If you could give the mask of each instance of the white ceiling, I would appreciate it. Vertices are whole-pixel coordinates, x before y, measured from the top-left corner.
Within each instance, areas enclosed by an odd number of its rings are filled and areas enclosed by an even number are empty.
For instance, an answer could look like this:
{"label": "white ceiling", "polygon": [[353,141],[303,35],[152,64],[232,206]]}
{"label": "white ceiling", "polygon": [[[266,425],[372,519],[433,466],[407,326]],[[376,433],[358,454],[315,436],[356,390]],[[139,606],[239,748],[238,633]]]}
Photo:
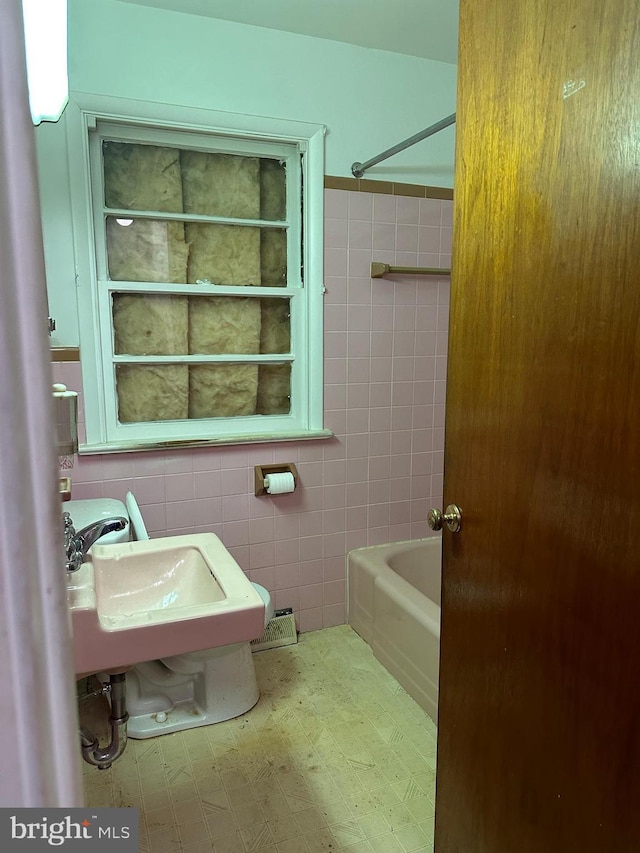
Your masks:
{"label": "white ceiling", "polygon": [[124,2],[204,16],[354,44],[453,64],[457,63],[458,0],[119,0]]}

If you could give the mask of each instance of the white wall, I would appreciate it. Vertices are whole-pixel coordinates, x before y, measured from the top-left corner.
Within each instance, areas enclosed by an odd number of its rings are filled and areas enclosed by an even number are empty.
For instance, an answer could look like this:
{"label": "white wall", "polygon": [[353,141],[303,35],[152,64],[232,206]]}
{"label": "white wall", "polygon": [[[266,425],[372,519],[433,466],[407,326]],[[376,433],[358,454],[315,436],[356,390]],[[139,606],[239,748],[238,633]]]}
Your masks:
{"label": "white wall", "polygon": [[[89,93],[326,124],[326,174],[351,177],[351,163],[364,161],[455,111],[456,66],[382,51],[219,20],[105,0],[69,0],[69,73],[71,90]],[[59,326],[51,345],[78,345],[68,189],[68,170],[65,154],[65,120],[55,125],[44,125],[37,131],[50,309]],[[367,171],[366,178],[447,187],[453,186],[454,128],[449,128]]]}
{"label": "white wall", "polygon": [[[456,66],[278,31],[107,0],[70,0],[70,86],[82,91],[327,124],[327,174],[351,176],[351,163],[371,157],[455,111]],[[449,129],[377,167],[366,177],[452,187],[454,129]]]}

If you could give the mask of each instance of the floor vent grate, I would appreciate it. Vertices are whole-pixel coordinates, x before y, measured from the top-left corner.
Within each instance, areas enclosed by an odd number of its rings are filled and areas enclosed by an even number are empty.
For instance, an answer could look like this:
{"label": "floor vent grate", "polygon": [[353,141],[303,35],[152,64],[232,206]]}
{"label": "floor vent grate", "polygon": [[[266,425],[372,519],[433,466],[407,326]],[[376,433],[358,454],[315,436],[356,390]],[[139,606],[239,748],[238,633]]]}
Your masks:
{"label": "floor vent grate", "polygon": [[274,617],[267,623],[263,636],[250,642],[252,652],[294,644],[298,642],[294,615],[291,613]]}

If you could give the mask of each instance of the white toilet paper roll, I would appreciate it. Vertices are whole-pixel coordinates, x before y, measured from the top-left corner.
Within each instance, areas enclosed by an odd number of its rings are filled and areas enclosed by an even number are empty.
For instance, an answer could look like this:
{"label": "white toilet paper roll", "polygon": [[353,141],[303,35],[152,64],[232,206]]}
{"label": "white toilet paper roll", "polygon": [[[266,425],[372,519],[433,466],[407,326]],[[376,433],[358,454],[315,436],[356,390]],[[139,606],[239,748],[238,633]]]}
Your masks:
{"label": "white toilet paper roll", "polygon": [[293,474],[289,472],[271,473],[265,476],[264,482],[266,490],[268,494],[279,494],[290,493],[294,491],[295,485]]}

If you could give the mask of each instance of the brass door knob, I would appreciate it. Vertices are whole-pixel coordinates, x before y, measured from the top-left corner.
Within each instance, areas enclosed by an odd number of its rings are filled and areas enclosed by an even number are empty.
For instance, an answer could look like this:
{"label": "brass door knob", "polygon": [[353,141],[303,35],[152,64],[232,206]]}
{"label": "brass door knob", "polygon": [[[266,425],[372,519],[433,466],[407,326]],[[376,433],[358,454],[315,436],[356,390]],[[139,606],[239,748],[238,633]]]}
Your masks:
{"label": "brass door knob", "polygon": [[446,507],[444,514],[438,508],[431,508],[428,513],[427,520],[430,529],[437,531],[441,530],[444,524],[451,532],[456,533],[460,531],[462,522],[462,514],[460,509],[456,504],[451,504]]}

